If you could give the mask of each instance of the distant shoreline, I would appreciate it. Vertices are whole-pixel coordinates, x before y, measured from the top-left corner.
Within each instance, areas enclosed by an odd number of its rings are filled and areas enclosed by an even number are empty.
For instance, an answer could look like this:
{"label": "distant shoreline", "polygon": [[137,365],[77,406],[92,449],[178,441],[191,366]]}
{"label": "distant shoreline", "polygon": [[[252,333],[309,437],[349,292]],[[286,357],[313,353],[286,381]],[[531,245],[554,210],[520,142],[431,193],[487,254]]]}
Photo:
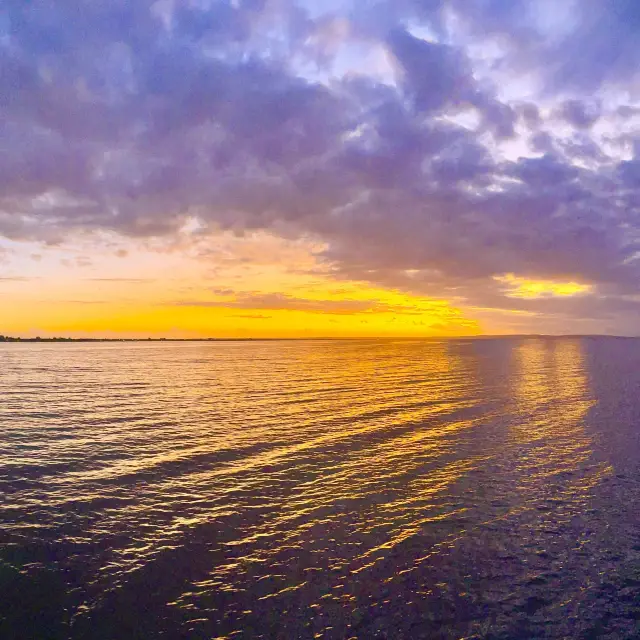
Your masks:
{"label": "distant shoreline", "polygon": [[77,338],[61,337],[43,338],[39,337],[27,338],[0,335],[0,343],[112,343],[133,342],[138,343],[177,342],[266,342],[289,341],[379,341],[383,340],[456,341],[463,341],[468,340],[479,341],[503,339],[563,339],[570,338],[574,339],[595,338],[626,339],[640,339],[640,336],[628,336],[601,334],[507,334],[503,335],[447,336],[377,336],[347,337],[301,337],[259,338],[255,337],[217,338],[91,338]]}

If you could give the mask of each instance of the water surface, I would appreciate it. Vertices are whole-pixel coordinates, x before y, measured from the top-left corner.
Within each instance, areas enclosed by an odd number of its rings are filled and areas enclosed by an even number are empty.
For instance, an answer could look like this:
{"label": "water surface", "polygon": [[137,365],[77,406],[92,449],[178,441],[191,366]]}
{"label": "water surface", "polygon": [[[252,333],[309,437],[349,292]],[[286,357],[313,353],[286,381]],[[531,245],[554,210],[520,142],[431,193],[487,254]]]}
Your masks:
{"label": "water surface", "polygon": [[0,638],[230,638],[631,638],[640,636],[640,470],[640,341],[599,338],[526,338],[497,340],[178,343],[0,344]]}

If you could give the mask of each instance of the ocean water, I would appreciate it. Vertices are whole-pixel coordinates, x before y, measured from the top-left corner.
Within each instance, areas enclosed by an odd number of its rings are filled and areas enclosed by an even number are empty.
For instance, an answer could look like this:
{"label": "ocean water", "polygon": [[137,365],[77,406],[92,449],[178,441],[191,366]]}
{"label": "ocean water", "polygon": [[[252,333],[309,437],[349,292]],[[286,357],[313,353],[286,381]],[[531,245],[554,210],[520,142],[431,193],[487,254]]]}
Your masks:
{"label": "ocean water", "polygon": [[640,340],[597,338],[516,338],[488,340],[414,341],[409,340],[192,343],[0,344],[0,637],[4,639],[303,638],[640,638]]}

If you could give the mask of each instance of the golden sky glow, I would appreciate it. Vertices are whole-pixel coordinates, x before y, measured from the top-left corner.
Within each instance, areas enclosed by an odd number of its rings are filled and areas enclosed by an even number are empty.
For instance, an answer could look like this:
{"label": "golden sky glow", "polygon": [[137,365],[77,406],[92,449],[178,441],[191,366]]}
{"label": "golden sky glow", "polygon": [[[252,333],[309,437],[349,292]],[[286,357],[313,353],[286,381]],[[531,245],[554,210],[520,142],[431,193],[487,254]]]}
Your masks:
{"label": "golden sky glow", "polygon": [[500,276],[493,278],[506,286],[506,295],[510,297],[528,299],[532,299],[551,296],[560,297],[574,296],[588,293],[593,289],[590,285],[575,283],[577,282],[561,282],[546,280],[531,279],[519,277],[511,273]]}
{"label": "golden sky glow", "polygon": [[[225,231],[213,236],[200,236],[197,229],[187,226],[179,235],[168,240],[129,240],[113,235],[87,236],[62,245],[20,244],[19,251],[5,242],[0,267],[0,294],[2,301],[1,334],[28,336],[182,337],[259,338],[295,337],[456,336],[487,334],[527,333],[540,322],[533,303],[542,299],[562,301],[594,292],[592,285],[519,276],[512,273],[494,277],[504,299],[514,301],[511,307],[472,305],[452,296],[432,297],[406,289],[376,286],[339,275],[321,256],[325,246],[312,239],[292,240],[264,232],[237,234]],[[557,325],[549,325],[549,332],[563,332],[561,319]]]}
{"label": "golden sky glow", "polygon": [[167,245],[144,245],[102,238],[99,245],[90,239],[70,247],[39,248],[28,261],[16,266],[14,277],[8,267],[0,284],[3,306],[1,333],[28,336],[40,335],[161,337],[318,337],[475,335],[483,332],[480,323],[450,302],[371,286],[361,282],[336,279],[317,258],[318,245],[311,242],[296,242],[261,233],[242,237],[224,233],[213,242],[187,238]]}

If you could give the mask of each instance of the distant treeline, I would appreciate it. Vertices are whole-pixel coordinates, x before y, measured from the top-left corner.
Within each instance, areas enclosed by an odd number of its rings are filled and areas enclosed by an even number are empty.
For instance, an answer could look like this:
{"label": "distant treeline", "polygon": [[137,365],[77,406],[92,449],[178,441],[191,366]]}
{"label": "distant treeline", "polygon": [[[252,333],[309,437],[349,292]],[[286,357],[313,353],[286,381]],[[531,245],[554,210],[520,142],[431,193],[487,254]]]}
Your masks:
{"label": "distant treeline", "polygon": [[253,341],[257,339],[253,338],[153,338],[80,338],[58,337],[45,337],[25,338],[0,335],[0,343],[7,342],[34,343],[32,342],[199,342],[222,341],[226,342],[241,341]]}
{"label": "distant treeline", "polygon": [[58,337],[43,338],[39,337],[31,338],[25,338],[0,335],[0,342],[115,342],[164,341],[168,340],[165,338],[141,338],[137,339],[133,338],[129,339],[123,338],[80,338]]}
{"label": "distant treeline", "polygon": [[461,341],[474,340],[487,341],[496,340],[543,339],[556,340],[569,338],[573,339],[598,338],[621,339],[640,339],[640,336],[588,335],[551,335],[537,334],[517,335],[480,335],[479,336],[402,338],[398,337],[320,337],[298,338],[166,338],[95,338],[43,337],[27,338],[15,337],[0,335],[0,343],[28,343],[41,342],[45,343],[92,342],[222,342],[231,342],[312,341],[337,340],[339,341],[362,340],[376,341],[381,340],[414,340],[439,341],[444,340]]}

